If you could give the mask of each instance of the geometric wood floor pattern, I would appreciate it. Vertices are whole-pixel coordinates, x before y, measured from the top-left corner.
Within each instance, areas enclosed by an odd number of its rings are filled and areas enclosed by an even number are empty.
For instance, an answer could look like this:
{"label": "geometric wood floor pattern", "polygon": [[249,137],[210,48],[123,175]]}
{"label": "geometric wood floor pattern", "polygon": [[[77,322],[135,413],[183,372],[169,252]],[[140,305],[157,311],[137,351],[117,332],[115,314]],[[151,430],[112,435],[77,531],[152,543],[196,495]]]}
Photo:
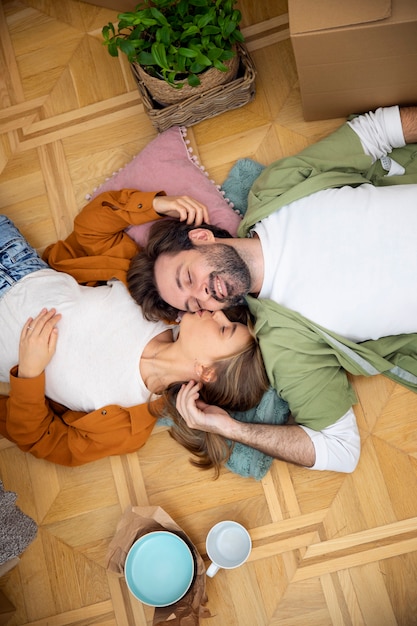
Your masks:
{"label": "geometric wood floor pattern", "polygon": [[[39,524],[38,536],[21,557],[19,565],[0,579],[0,588],[17,608],[8,626],[144,626],[152,624],[153,610],[130,597],[124,581],[105,571],[105,555],[123,511],[130,505],[160,505],[188,534],[206,560],[204,543],[208,528],[221,519],[235,519],[249,528],[254,548],[248,563],[234,571],[222,571],[207,581],[208,607],[213,617],[201,620],[202,626],[408,626],[417,625],[417,396],[381,377],[354,380],[359,402],[355,407],[362,438],[362,456],[353,475],[309,471],[276,460],[263,481],[248,480],[224,470],[218,480],[189,466],[187,454],[170,437],[163,427],[156,428],[147,444],[138,453],[105,459],[75,469],[60,467],[21,453],[12,443],[0,438],[0,475],[6,489],[17,492],[19,506]],[[156,134],[143,107],[125,60],[111,58],[101,43],[101,26],[116,18],[117,12],[74,0],[3,0],[0,9],[1,110],[0,115],[0,206],[38,250],[67,234],[88,193],[137,154]],[[265,164],[287,154],[292,154],[336,129],[344,120],[303,121],[296,69],[288,34],[287,6],[284,0],[239,0],[248,46],[257,69],[257,96],[249,105],[197,124],[188,131],[212,179],[221,184],[236,159],[249,156]]]}

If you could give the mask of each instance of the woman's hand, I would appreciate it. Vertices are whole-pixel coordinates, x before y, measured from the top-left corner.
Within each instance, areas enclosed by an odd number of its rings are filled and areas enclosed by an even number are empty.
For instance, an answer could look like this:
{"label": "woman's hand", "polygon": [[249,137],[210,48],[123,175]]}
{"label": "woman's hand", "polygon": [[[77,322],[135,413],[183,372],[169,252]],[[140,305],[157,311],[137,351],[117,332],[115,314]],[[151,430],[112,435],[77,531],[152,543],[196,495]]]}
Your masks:
{"label": "woman's hand", "polygon": [[201,383],[197,383],[190,381],[183,385],[177,395],[176,404],[176,408],[190,428],[207,432],[212,432],[227,437],[229,428],[234,422],[233,418],[224,410],[216,406],[206,404],[199,399],[199,391],[201,387]]}
{"label": "woman's hand", "polygon": [[196,200],[188,196],[164,196],[155,196],[153,203],[153,208],[158,214],[177,218],[181,221],[185,221],[189,224],[194,224],[198,226],[204,222],[208,224],[210,223],[207,207]]}
{"label": "woman's hand", "polygon": [[40,375],[52,358],[55,352],[58,335],[58,331],[56,327],[57,322],[61,319],[61,315],[56,313],[56,310],[53,308],[49,310],[43,309],[37,317],[28,319],[21,333],[19,348],[19,356],[18,377],[23,378],[32,378]]}

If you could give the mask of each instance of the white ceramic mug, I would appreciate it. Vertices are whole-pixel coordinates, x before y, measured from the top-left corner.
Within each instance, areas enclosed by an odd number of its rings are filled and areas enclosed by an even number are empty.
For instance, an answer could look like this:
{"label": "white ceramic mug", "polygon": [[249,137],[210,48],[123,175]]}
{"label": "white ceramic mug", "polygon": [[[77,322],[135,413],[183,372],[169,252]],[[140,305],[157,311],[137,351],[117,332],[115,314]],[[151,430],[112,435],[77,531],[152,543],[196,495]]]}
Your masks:
{"label": "white ceramic mug", "polygon": [[209,531],[206,541],[206,551],[208,556],[212,562],[206,572],[207,576],[212,577],[217,573],[220,568],[227,569],[233,569],[243,564],[248,558],[251,552],[252,544],[250,536],[247,530],[240,524],[234,521],[227,520],[218,523]]}

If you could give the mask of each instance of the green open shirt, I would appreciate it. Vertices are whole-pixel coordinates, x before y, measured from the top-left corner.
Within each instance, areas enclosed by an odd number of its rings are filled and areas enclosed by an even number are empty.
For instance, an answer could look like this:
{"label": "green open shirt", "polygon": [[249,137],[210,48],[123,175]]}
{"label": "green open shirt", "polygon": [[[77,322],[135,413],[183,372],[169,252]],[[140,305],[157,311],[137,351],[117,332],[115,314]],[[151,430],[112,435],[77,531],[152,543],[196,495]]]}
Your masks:
{"label": "green open shirt", "polygon": [[[272,301],[247,297],[248,304],[257,321],[255,330],[259,340],[270,381],[282,398],[286,400],[296,421],[315,430],[321,430],[343,416],[356,401],[356,396],[347,379],[346,372],[367,376],[381,373],[417,392],[417,334],[394,336],[355,344],[314,324],[302,316]],[[239,236],[244,237],[256,223],[289,203],[323,189],[368,183],[376,185],[417,184],[417,145],[413,144],[395,150],[389,155],[405,168],[405,175],[387,177],[379,161],[373,164],[371,158],[364,154],[359,138],[346,123],[339,130],[295,156],[282,159],[266,168],[255,182],[249,194],[248,209],[239,228]]]}

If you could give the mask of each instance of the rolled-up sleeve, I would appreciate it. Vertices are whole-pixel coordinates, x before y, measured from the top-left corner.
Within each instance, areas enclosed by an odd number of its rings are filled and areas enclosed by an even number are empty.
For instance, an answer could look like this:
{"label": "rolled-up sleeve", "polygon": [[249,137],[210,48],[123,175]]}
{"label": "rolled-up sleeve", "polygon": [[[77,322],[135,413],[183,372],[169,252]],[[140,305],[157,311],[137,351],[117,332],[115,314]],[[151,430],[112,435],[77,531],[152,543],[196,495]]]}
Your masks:
{"label": "rolled-up sleeve", "polygon": [[373,112],[367,113],[354,118],[347,123],[354,131],[358,135],[365,153],[373,158],[374,162],[392,152],[393,149],[402,147],[406,145],[402,127],[400,114],[398,105],[390,107],[382,107]]}
{"label": "rolled-up sleeve", "polygon": [[360,436],[355,415],[352,408],[333,424],[320,431],[315,431],[302,425],[299,425],[310,437],[314,446],[316,454],[316,463],[308,469],[318,470],[328,470],[347,473],[353,472],[357,465],[360,455]]}

